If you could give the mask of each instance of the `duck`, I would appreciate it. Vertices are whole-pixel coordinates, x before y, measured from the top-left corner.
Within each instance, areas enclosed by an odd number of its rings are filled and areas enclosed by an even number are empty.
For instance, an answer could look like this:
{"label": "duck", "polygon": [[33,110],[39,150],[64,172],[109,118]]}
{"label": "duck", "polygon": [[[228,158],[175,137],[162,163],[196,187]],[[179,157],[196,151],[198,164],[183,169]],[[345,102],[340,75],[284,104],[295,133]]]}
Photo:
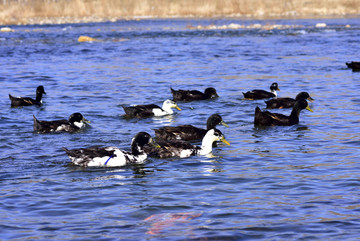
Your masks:
{"label": "duck", "polygon": [[85,127],[86,123],[90,123],[91,122],[84,118],[82,114],[77,112],[78,113],[75,113],[71,114],[68,120],[62,119],[63,120],[45,121],[41,121],[36,118],[34,114],[33,117],[33,130],[41,133],[62,132],[68,132],[72,133],[77,131]]}
{"label": "duck", "polygon": [[278,108],[280,109],[285,108],[289,108],[293,107],[296,101],[302,99],[306,99],[310,101],[311,102],[315,100],[310,96],[308,92],[301,92],[294,98],[296,99],[286,97],[284,98],[274,98],[267,101],[265,101],[265,102],[267,106],[266,108],[269,109],[274,109]]}
{"label": "duck", "polygon": [[347,67],[353,69],[351,70],[355,70],[360,71],[360,62],[354,61],[350,62],[346,62]]}
{"label": "duck", "polygon": [[280,91],[280,90],[277,83],[272,83],[270,87],[270,92],[264,90],[260,90],[256,89],[245,93],[243,91],[244,98],[251,100],[265,99],[270,98],[277,97],[277,90]]}
{"label": "duck", "polygon": [[289,126],[294,125],[299,123],[299,121],[300,111],[304,109],[308,110],[312,112],[314,111],[308,106],[307,100],[303,99],[299,99],[301,100],[296,101],[293,108],[291,113],[290,116],[287,116],[282,114],[276,113],[272,113],[268,111],[261,111],[259,107],[256,107],[255,112],[254,121],[254,125],[257,126]]}
{"label": "duck", "polygon": [[164,140],[157,140],[158,147],[145,146],[145,152],[150,156],[161,158],[178,157],[183,158],[196,155],[209,155],[212,151],[213,143],[216,141],[221,141],[229,146],[230,144],[225,138],[221,131],[217,129],[209,129],[206,134],[202,140],[202,146],[197,146],[193,145],[188,142],[179,140],[166,141]]}
{"label": "duck", "polygon": [[215,98],[219,97],[217,93],[215,88],[210,87],[205,89],[204,93],[200,92],[202,91],[194,90],[184,90],[178,89],[180,90],[175,90],[172,88],[170,88],[171,91],[173,96],[173,100],[176,101],[190,101],[203,100]]}
{"label": "duck", "polygon": [[15,97],[10,94],[9,93],[9,97],[11,101],[11,106],[14,107],[25,106],[38,105],[38,106],[42,105],[42,95],[47,93],[44,91],[44,87],[41,85],[37,87],[36,92],[36,98],[35,100],[29,97]]}
{"label": "duck", "polygon": [[189,141],[202,140],[203,138],[206,134],[208,130],[213,129],[218,125],[220,124],[226,127],[229,127],[223,120],[221,116],[218,114],[213,114],[208,118],[207,123],[207,127],[206,129],[195,127],[191,125],[168,126],[162,127],[158,129],[155,129],[155,135],[157,139],[168,140],[180,140]]}
{"label": "duck", "polygon": [[162,107],[160,107],[157,105],[153,104],[145,105],[140,105],[125,107],[124,105],[123,108],[125,112],[125,117],[132,118],[136,117],[138,118],[142,118],[154,116],[162,116],[169,115],[174,113],[172,109],[172,108],[176,108],[177,110],[181,111],[176,102],[173,101],[168,99],[164,101]]}
{"label": "duck", "polygon": [[119,167],[134,164],[143,164],[147,158],[147,154],[143,150],[144,145],[149,144],[156,145],[151,136],[146,132],[139,132],[133,137],[131,144],[131,152],[125,151],[113,146],[107,147],[95,147],[75,149],[70,150],[64,147],[63,149],[71,160],[73,164],[80,166],[87,167]]}

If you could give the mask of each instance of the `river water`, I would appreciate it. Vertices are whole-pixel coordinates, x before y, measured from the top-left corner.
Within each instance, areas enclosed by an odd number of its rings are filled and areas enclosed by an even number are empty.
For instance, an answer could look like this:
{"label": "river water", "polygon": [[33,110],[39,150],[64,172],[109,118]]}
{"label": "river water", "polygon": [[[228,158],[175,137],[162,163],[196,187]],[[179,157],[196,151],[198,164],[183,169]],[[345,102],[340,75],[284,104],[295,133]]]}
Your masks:
{"label": "river water", "polygon": [[[360,19],[288,20],[257,21],[228,19],[218,20],[180,20],[156,20],[122,21],[111,23],[21,26],[10,26],[15,32],[0,33],[0,154],[0,240],[353,240],[359,238],[360,222],[360,181],[359,177],[360,117],[360,72],[354,72],[346,67],[345,62],[360,60]],[[219,144],[214,148],[212,157],[200,157],[159,159],[151,158],[143,165],[114,168],[84,168],[73,166],[61,147],[74,148],[97,146],[116,146],[129,151],[131,138],[139,131],[146,131],[153,135],[153,129],[161,126],[187,124],[205,128],[206,119],[213,113],[219,113],[230,127],[218,126],[232,145]],[[294,97],[298,92],[308,91],[315,101],[309,104],[314,112],[302,111],[299,124],[289,127],[253,128],[254,107],[266,108],[263,100],[251,101],[243,99],[242,92],[253,89],[268,89],[272,82],[277,82],[280,88],[279,97]],[[166,118],[124,119],[122,105],[154,103],[160,105],[166,99],[171,98],[170,88],[203,90],[210,86],[215,87],[220,97],[216,100],[177,103],[182,110]],[[67,118],[73,112],[81,112],[91,123],[89,127],[77,133],[41,134],[32,131],[33,113],[40,121]],[[35,97],[35,87],[43,84],[46,94],[41,107],[11,108],[8,94]],[[100,41],[80,43],[76,40],[82,35],[90,36]],[[289,114],[289,109],[271,111]]]}

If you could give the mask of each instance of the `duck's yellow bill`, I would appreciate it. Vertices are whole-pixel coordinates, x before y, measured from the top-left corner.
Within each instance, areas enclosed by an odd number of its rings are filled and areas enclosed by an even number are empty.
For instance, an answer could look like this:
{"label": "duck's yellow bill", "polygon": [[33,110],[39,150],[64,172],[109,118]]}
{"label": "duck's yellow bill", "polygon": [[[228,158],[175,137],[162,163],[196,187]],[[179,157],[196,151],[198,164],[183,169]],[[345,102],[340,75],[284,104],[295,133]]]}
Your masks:
{"label": "duck's yellow bill", "polygon": [[314,112],[308,105],[306,108],[306,110],[308,110],[309,111]]}
{"label": "duck's yellow bill", "polygon": [[88,123],[92,123],[90,121],[84,118],[83,117],[83,122]]}
{"label": "duck's yellow bill", "polygon": [[222,141],[222,142],[228,145],[230,145],[230,143],[224,138],[220,140]]}
{"label": "duck's yellow bill", "polygon": [[177,106],[175,106],[176,109],[180,111],[182,110]]}

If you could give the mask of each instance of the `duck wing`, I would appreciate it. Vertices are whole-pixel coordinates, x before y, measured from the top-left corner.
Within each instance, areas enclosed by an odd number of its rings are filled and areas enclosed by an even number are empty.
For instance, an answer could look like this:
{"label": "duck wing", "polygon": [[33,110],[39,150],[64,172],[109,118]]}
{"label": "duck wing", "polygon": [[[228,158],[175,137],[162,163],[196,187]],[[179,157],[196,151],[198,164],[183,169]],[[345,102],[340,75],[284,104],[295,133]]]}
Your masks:
{"label": "duck wing", "polygon": [[15,107],[16,106],[24,106],[37,105],[41,105],[41,103],[29,97],[14,97],[9,94],[9,98],[11,101],[11,106]]}
{"label": "duck wing", "polygon": [[256,107],[255,112],[254,123],[256,126],[260,125],[264,126],[281,125],[287,125],[289,122],[289,117],[285,115],[277,113],[272,113],[268,111],[261,111],[259,107]]}
{"label": "duck wing", "polygon": [[123,105],[123,108],[126,114],[126,116],[131,117],[136,117],[140,118],[154,116],[153,109],[160,109],[162,108],[157,105],[153,104],[148,104],[150,105],[140,105],[125,107]]}
{"label": "duck wing", "polygon": [[178,157],[187,157],[192,155],[196,155],[197,152],[200,148],[193,145],[187,142],[178,140],[174,141],[160,141],[162,140],[156,142],[159,146],[156,147],[148,145],[144,146],[144,150],[148,155],[157,157],[161,158]]}
{"label": "duck wing", "polygon": [[89,166],[90,163],[94,161],[95,158],[100,158],[99,160],[103,159],[106,161],[105,159],[108,159],[114,156],[116,148],[112,147],[97,147],[85,148],[69,150],[67,148],[63,147],[64,150],[75,165],[85,166]]}
{"label": "duck wing", "polygon": [[264,90],[251,90],[253,91],[249,91],[245,93],[243,93],[243,94],[246,99],[251,99],[253,100],[258,99],[262,99],[275,97],[275,94],[272,93]]}
{"label": "duck wing", "polygon": [[266,101],[265,102],[267,106],[266,108],[270,109],[274,109],[279,108],[279,109],[284,108],[291,108],[293,107],[295,103],[295,99],[291,98],[275,98],[277,99],[273,99]]}
{"label": "duck wing", "polygon": [[171,91],[173,96],[173,100],[176,101],[185,101],[200,100],[204,99],[205,94],[197,90],[175,90],[171,88]]}
{"label": "duck wing", "polygon": [[67,131],[69,132],[74,131],[79,129],[69,123],[68,120],[63,119],[65,120],[46,121],[42,121],[38,120],[33,114],[34,124],[34,131],[43,132],[41,133],[46,133],[60,131]]}
{"label": "duck wing", "polygon": [[162,127],[158,129],[155,129],[155,134],[158,139],[167,140],[180,140],[189,141],[198,140],[202,139],[205,135],[207,131],[204,129],[195,127],[191,125],[181,125],[179,126],[173,127],[169,126],[165,127]]}

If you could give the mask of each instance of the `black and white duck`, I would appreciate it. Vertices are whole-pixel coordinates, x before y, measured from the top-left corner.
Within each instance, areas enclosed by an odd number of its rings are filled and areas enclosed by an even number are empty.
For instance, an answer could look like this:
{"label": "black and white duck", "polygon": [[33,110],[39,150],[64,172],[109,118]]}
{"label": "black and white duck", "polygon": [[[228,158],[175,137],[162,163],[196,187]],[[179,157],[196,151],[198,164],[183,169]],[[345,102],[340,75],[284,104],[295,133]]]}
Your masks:
{"label": "black and white duck", "polygon": [[155,145],[151,137],[148,133],[144,132],[140,132],[132,139],[131,146],[131,152],[125,151],[120,149],[116,147],[96,147],[76,149],[70,150],[63,148],[73,163],[76,165],[88,167],[117,167],[124,166],[132,164],[141,164],[145,162],[147,155],[143,149],[144,145],[149,144]]}
{"label": "black and white duck", "polygon": [[85,127],[86,123],[90,123],[91,122],[86,119],[85,119],[81,113],[73,113],[69,118],[68,120],[62,119],[63,120],[46,121],[42,121],[38,120],[33,114],[33,119],[34,123],[33,125],[34,131],[40,132],[40,133],[61,132],[71,132],[69,133],[75,132]]}
{"label": "black and white duck", "polygon": [[204,93],[200,92],[202,91],[194,90],[175,90],[171,88],[170,87],[173,96],[173,100],[176,101],[188,101],[203,100],[215,98],[219,97],[217,93],[215,88],[210,87],[205,89]]}
{"label": "black and white duck", "polygon": [[195,127],[191,125],[169,126],[162,127],[158,129],[155,129],[155,134],[158,139],[167,140],[180,140],[189,141],[202,140],[203,138],[206,134],[208,130],[213,129],[218,125],[220,124],[225,126],[228,127],[228,125],[223,121],[222,117],[218,114],[213,114],[208,118],[207,123],[207,129],[206,129]]}
{"label": "black and white duck", "polygon": [[183,158],[195,155],[206,155],[212,152],[213,143],[216,141],[221,141],[228,145],[231,145],[225,138],[223,134],[219,130],[215,129],[210,129],[206,134],[202,140],[202,144],[201,147],[193,145],[187,142],[179,140],[168,141],[162,140],[157,141],[157,144],[161,147],[153,147],[146,145],[145,147],[145,151],[148,155],[162,158],[175,157],[179,157]]}
{"label": "black and white duck", "polygon": [[270,87],[270,92],[263,90],[256,89],[254,90],[249,91],[245,93],[243,92],[244,97],[247,99],[253,100],[270,98],[277,97],[277,90],[280,91],[280,90],[277,83],[272,83],[272,85]]}
{"label": "black and white duck", "polygon": [[271,109],[276,109],[276,108],[280,109],[285,108],[289,108],[293,107],[296,101],[302,99],[306,99],[312,102],[314,99],[310,96],[308,92],[301,92],[294,98],[296,99],[286,97],[284,98],[274,98],[264,102],[268,105],[267,106],[266,108]]}
{"label": "black and white duck", "polygon": [[350,62],[346,62],[347,67],[350,68],[355,71],[360,71],[360,62],[354,61]]}
{"label": "black and white duck", "polygon": [[36,90],[36,98],[35,100],[29,97],[15,97],[9,94],[9,97],[11,101],[11,106],[14,107],[24,106],[37,105],[42,105],[42,95],[46,93],[43,86],[38,86]]}
{"label": "black and white duck", "polygon": [[145,105],[140,105],[125,107],[124,105],[123,108],[125,112],[125,117],[132,118],[136,117],[138,118],[142,118],[154,116],[163,116],[167,115],[172,114],[174,113],[172,109],[172,108],[176,108],[177,110],[182,111],[181,110],[175,102],[171,100],[165,100],[163,103],[162,108],[157,105],[153,104]]}
{"label": "black and white duck", "polygon": [[288,126],[298,124],[299,122],[300,111],[304,109],[308,110],[312,112],[314,111],[309,107],[307,102],[304,98],[300,100],[296,101],[293,108],[291,113],[290,116],[278,113],[272,113],[268,111],[261,111],[259,107],[256,107],[255,111],[254,124],[256,126]]}

